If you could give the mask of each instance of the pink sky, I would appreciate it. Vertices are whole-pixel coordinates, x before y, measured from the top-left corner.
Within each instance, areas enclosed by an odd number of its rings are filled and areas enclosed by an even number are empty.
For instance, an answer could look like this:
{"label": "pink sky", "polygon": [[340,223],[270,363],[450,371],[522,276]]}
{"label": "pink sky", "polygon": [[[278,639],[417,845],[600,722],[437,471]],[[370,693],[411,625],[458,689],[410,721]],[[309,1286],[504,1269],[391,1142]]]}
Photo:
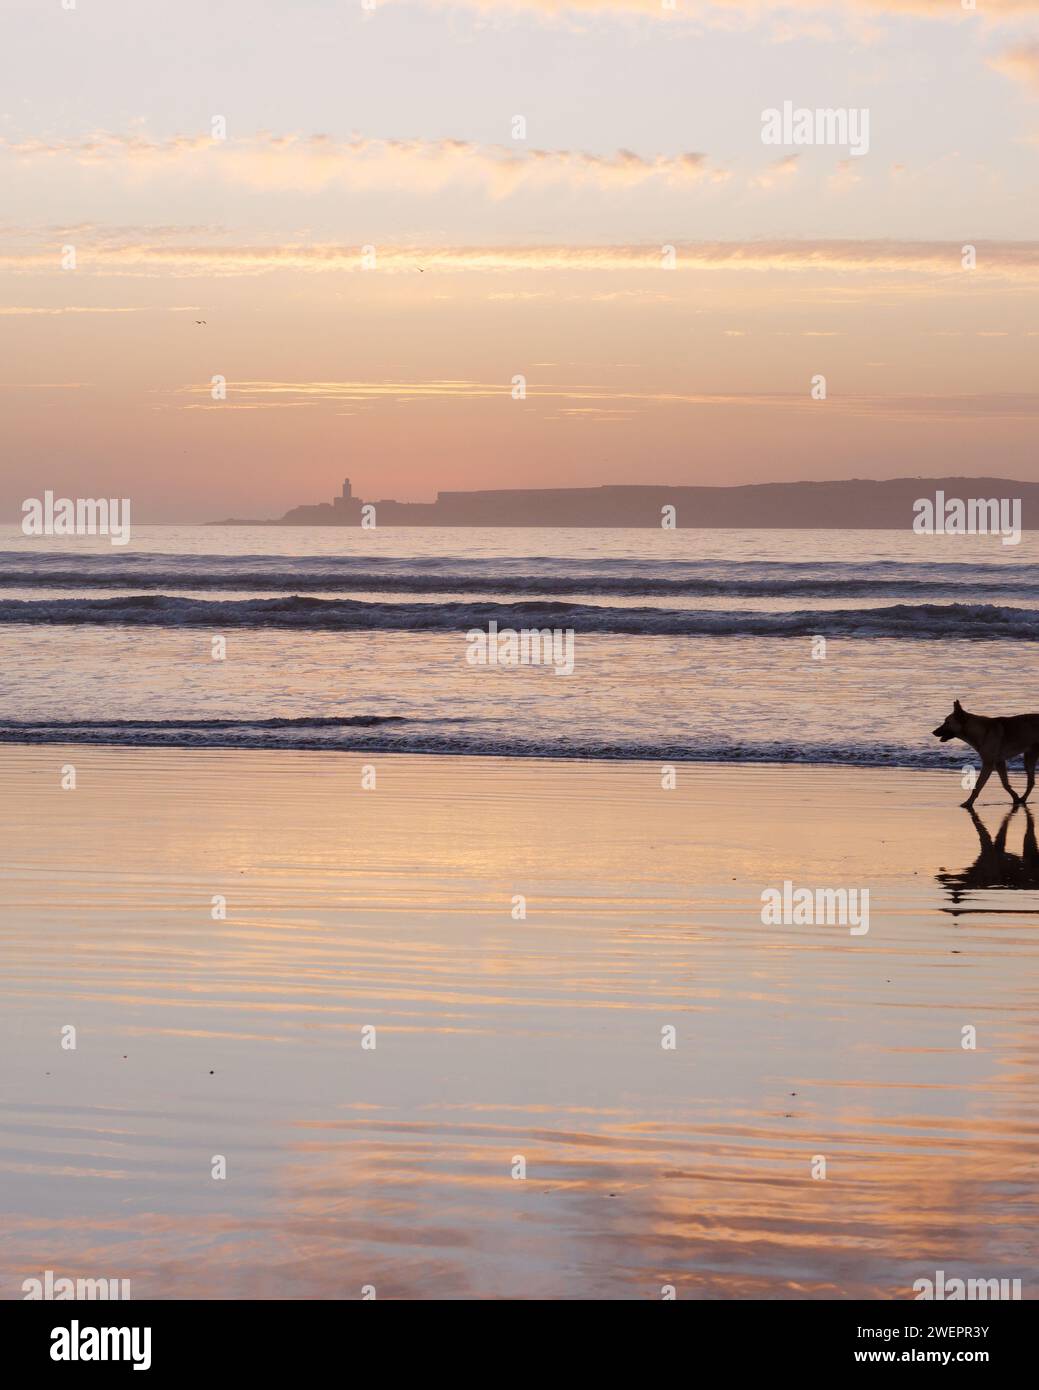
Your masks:
{"label": "pink sky", "polygon": [[[140,520],[276,515],[293,503],[326,499],[346,472],[364,497],[429,498],[440,488],[970,473],[1035,477],[1038,245],[1032,238],[1039,127],[1039,45],[1034,4],[986,5],[980,15],[918,1],[809,6],[606,4],[380,4],[373,12],[309,3],[278,19],[233,2],[216,17],[194,0],[169,13],[125,4],[44,14],[19,0],[0,159],[7,208],[0,240],[0,380],[7,446],[0,512],[12,521],[29,494],[132,495]],[[762,112],[784,102],[870,111],[870,148],[861,157],[836,147],[779,148],[762,143]],[[826,377],[826,400],[810,396],[816,376]],[[963,268],[965,245],[977,247],[976,268]],[[226,399],[211,399],[216,376],[226,379]]]}

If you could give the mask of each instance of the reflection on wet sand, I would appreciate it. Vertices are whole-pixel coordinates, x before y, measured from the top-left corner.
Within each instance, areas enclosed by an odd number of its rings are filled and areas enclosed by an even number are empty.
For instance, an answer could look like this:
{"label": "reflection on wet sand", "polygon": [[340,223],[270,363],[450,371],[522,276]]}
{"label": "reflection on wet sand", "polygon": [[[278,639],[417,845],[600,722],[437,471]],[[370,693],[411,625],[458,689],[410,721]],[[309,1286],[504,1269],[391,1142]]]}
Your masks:
{"label": "reflection on wet sand", "polygon": [[[980,911],[1012,913],[1039,913],[1039,902],[1031,904],[1016,901],[1014,906],[1005,908],[977,908],[959,906],[970,901],[971,895],[991,889],[1039,890],[1039,855],[1034,818],[1030,808],[1014,805],[1004,816],[994,839],[979,816],[971,809],[970,816],[977,834],[980,848],[976,860],[960,871],[952,872],[942,869],[935,878],[946,888],[954,907],[943,909],[955,915],[969,911]],[[1006,847],[1009,828],[1018,811],[1022,812],[1024,823],[1021,853],[1010,853]]]}
{"label": "reflection on wet sand", "polygon": [[[53,774],[71,751],[9,748],[0,753],[0,835],[5,845],[0,993],[0,1288],[8,1298],[49,1267],[67,1277],[131,1278],[135,1297],[359,1297],[365,1284],[387,1298],[655,1298],[671,1283],[680,1297],[911,1297],[914,1279],[946,1275],[1020,1278],[1032,1297],[1037,1192],[1031,1126],[1039,1095],[1034,1049],[1039,945],[1030,924],[979,910],[950,923],[942,895],[994,886],[936,870],[963,824],[940,775],[817,769],[685,768],[666,794],[654,766],[380,758],[378,793],[361,791],[358,760],[311,755],[77,749],[78,791],[63,795]],[[859,939],[838,928],[762,925],[760,891],[784,879],[871,887],[871,931]],[[60,1050],[60,1028],[77,1026],[77,1050]],[[977,1027],[977,1050],[960,1047],[963,1024]],[[227,1158],[227,1180],[211,1178],[215,1154]],[[526,920],[511,917],[515,893],[527,897]],[[227,897],[226,918],[211,916],[213,894]],[[981,853],[1007,856],[1005,833]],[[361,1048],[363,1028],[376,1028],[377,1048]]]}

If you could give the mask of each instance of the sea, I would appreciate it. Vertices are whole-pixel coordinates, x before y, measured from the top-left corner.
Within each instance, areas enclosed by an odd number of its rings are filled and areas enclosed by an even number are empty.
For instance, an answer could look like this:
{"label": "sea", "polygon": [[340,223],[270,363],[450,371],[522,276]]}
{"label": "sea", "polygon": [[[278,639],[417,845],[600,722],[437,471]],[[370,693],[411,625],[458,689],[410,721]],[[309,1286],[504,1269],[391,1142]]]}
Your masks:
{"label": "sea", "polygon": [[[931,737],[955,698],[980,713],[1012,713],[1039,707],[1039,537],[1027,533],[1013,546],[996,536],[925,536],[903,531],[223,527],[198,525],[136,526],[126,547],[104,537],[27,537],[13,524],[0,529],[0,741],[207,748],[278,748],[584,759],[648,759],[948,767],[965,761],[970,750]],[[565,674],[550,664],[473,664],[470,634],[493,625],[501,632],[531,630],[573,633],[573,671]]]}

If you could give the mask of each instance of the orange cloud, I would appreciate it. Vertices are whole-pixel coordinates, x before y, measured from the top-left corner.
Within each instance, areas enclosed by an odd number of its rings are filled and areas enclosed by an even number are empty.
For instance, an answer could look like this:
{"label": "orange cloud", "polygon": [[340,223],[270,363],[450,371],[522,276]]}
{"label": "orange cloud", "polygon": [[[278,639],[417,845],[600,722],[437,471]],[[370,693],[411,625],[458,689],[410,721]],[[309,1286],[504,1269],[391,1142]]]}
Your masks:
{"label": "orange cloud", "polygon": [[[482,382],[465,379],[417,381],[229,381],[227,400],[215,404],[210,401],[211,382],[184,387],[180,394],[194,399],[180,408],[190,410],[268,409],[437,399],[459,401],[510,397],[510,382]],[[758,407],[811,411],[817,408],[807,393],[715,393],[650,390],[644,391],[593,384],[541,384],[529,378],[526,387],[528,401],[572,401],[567,413],[616,409],[623,403],[708,407]],[[856,416],[895,416],[919,418],[1006,418],[1033,419],[1039,416],[1039,393],[1009,392],[960,395],[918,394],[894,395],[858,394],[832,395],[827,407]],[[607,406],[588,403],[608,402]]]}
{"label": "orange cloud", "polygon": [[1039,41],[1017,45],[989,61],[989,66],[1005,75],[1034,88],[1039,92]]}
{"label": "orange cloud", "polygon": [[766,169],[751,180],[751,186],[767,190],[785,183],[797,173],[799,167],[798,163],[800,156],[796,154],[790,154],[779,159],[770,164]]}
{"label": "orange cloud", "polygon": [[836,172],[828,179],[828,187],[837,192],[845,192],[856,186],[861,180],[862,176],[856,160],[852,159],[839,161]]}
{"label": "orange cloud", "polygon": [[[639,16],[673,22],[682,18],[700,18],[714,10],[758,13],[772,11],[826,13],[832,18],[833,11],[904,14],[949,21],[976,17],[954,0],[843,0],[782,0],[674,0],[668,5],[662,0],[424,0],[427,4],[439,8],[467,7],[486,12],[534,11],[550,17],[576,13]],[[988,19],[1010,18],[1039,9],[1039,0],[978,0],[977,11]]]}
{"label": "orange cloud", "polygon": [[152,312],[198,312],[197,306],[174,306],[158,310],[154,310],[147,306],[83,306],[68,305],[55,307],[39,306],[0,306],[0,316],[53,316],[71,314],[104,315],[133,314]]}
{"label": "orange cloud", "polygon": [[492,196],[505,197],[521,188],[567,183],[606,189],[634,187],[653,180],[680,187],[703,180],[721,181],[727,173],[709,168],[705,154],[695,152],[644,156],[625,149],[608,156],[568,149],[528,149],[521,141],[512,146],[478,144],[461,140],[335,139],[325,135],[274,135],[264,132],[237,140],[179,136],[166,141],[101,132],[81,140],[44,140],[0,141],[0,153],[27,162],[66,160],[87,168],[138,174],[183,173],[195,178],[208,176],[257,188],[312,191],[335,186],[358,190],[378,189],[435,192],[450,184],[477,184]]}
{"label": "orange cloud", "polygon": [[[986,242],[977,244],[978,266],[971,272],[961,270],[961,243],[884,240],[780,240],[699,242],[673,245],[493,245],[459,246],[387,245],[374,247],[374,266],[365,270],[364,248],[355,244],[304,242],[260,244],[181,243],[171,238],[87,238],[77,241],[78,274],[206,276],[254,275],[282,270],[316,272],[401,273],[413,275],[419,265],[427,272],[542,271],[658,272],[673,259],[674,271],[771,271],[963,276],[1033,280],[1039,277],[1039,242]],[[59,271],[60,243],[49,238],[46,245],[0,252],[0,269],[15,272]]]}

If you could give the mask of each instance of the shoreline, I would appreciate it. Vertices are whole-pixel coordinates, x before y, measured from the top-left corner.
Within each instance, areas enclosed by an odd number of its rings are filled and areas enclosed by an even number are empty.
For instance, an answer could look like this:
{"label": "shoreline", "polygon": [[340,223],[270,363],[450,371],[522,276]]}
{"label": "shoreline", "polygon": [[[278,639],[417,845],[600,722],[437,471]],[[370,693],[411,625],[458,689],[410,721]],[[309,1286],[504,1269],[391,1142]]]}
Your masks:
{"label": "shoreline", "polygon": [[[749,755],[741,751],[710,750],[702,755],[683,749],[666,747],[642,755],[622,746],[611,752],[581,750],[550,752],[541,747],[515,748],[505,752],[489,749],[448,749],[441,746],[418,746],[397,747],[375,742],[343,744],[327,741],[306,740],[251,742],[220,741],[174,742],[161,739],[132,741],[109,738],[69,739],[67,730],[55,728],[54,737],[27,739],[11,736],[0,728],[0,748],[40,748],[55,747],[179,752],[330,753],[337,755],[492,760],[507,764],[512,762],[557,764],[584,763],[609,766],[673,763],[689,767],[819,769],[961,774],[966,763],[981,763],[967,748],[960,759],[944,763],[852,758],[786,758]],[[1018,770],[1019,759],[1010,762],[1011,772]],[[251,721],[243,719],[232,722],[248,725]]]}

